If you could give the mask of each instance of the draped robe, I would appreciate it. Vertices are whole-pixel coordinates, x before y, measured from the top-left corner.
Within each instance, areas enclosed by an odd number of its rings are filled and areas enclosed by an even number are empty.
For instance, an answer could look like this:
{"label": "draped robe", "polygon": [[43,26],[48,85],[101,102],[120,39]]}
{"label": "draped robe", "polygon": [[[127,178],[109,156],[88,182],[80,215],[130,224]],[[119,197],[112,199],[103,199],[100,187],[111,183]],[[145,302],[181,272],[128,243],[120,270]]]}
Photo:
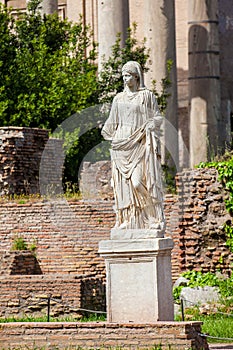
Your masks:
{"label": "draped robe", "polygon": [[114,98],[110,114],[102,130],[102,134],[105,139],[112,141],[111,157],[112,161],[112,183],[115,199],[116,221],[115,227],[124,228],[164,228],[163,203],[162,183],[161,179],[160,148],[160,128],[162,120],[155,97],[151,91],[144,89],[128,95],[126,91],[121,92]]}

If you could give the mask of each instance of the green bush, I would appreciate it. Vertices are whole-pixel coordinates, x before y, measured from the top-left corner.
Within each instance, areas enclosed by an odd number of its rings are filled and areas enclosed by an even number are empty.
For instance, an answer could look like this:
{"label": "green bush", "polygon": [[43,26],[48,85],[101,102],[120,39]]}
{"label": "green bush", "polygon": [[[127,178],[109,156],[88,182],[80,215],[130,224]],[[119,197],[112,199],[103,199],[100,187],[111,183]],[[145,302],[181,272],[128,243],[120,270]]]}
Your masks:
{"label": "green bush", "polygon": [[93,96],[97,87],[96,74],[97,69],[94,63],[96,56],[96,45],[93,41],[91,33],[88,27],[83,27],[82,21],[76,24],[66,21],[61,21],[57,15],[50,15],[42,16],[38,9],[40,1],[34,0],[29,3],[29,10],[26,14],[20,15],[18,19],[14,19],[8,10],[1,6],[0,11],[0,31],[1,35],[0,50],[0,64],[1,68],[0,85],[1,94],[0,101],[1,126],[9,125],[47,128],[53,130],[67,117],[93,103]]}
{"label": "green bush", "polygon": [[26,242],[23,237],[19,236],[16,236],[13,241],[12,248],[13,251],[18,251],[27,250],[28,248],[28,246]]}
{"label": "green bush", "polygon": [[[216,287],[219,289],[220,294],[223,299],[230,297],[233,295],[233,275],[229,278],[220,278],[215,274],[210,272],[204,273],[201,272],[201,271],[196,271],[194,270],[190,271],[186,271],[180,275],[188,279],[187,286],[192,288],[197,287],[211,286]],[[176,301],[178,301],[180,297],[180,294],[182,290],[183,286],[178,286],[173,289],[173,296]]]}
{"label": "green bush", "polygon": [[28,244],[25,239],[21,236],[18,236],[18,235],[14,237],[11,249],[13,251],[17,251],[28,250],[32,252],[35,252],[37,248],[37,243],[35,239],[31,244]]}

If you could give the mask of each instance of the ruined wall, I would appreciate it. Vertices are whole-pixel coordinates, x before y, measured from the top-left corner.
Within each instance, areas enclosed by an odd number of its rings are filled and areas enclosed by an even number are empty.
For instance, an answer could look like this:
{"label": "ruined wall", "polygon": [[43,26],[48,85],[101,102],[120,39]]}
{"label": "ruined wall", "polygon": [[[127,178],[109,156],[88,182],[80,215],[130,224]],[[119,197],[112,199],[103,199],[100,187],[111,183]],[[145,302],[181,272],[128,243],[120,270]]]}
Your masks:
{"label": "ruined wall", "polygon": [[[115,217],[113,210],[113,201],[109,200],[67,202],[64,200],[40,201],[29,201],[23,204],[15,202],[2,202],[0,214],[0,274],[1,292],[3,297],[0,301],[0,310],[2,315],[9,314],[20,315],[20,307],[25,304],[29,306],[33,296],[44,295],[48,296],[51,291],[51,286],[55,286],[54,291],[55,295],[59,295],[68,304],[74,304],[71,297],[67,296],[66,289],[73,289],[73,293],[80,293],[80,301],[75,303],[86,309],[105,310],[105,267],[104,260],[98,255],[98,247],[99,241],[110,237],[110,229],[114,225]],[[10,252],[15,235],[23,237],[28,244],[36,242],[36,257],[35,261],[30,252]],[[174,219],[176,226],[175,209],[171,211],[174,201],[173,196],[167,196],[167,215],[168,229],[173,233]],[[173,278],[178,277],[179,271],[176,257],[178,248],[174,248],[173,255]],[[46,300],[42,300],[43,308],[39,306],[25,310],[31,313],[46,312]],[[64,314],[67,310],[55,307],[55,313]],[[81,285],[74,288],[73,283],[78,283],[79,275]],[[41,274],[35,276],[35,271]]]}
{"label": "ruined wall", "polygon": [[37,247],[36,254],[38,263],[43,274],[65,273],[70,274],[84,274],[92,272],[102,279],[105,275],[104,270],[104,260],[97,255],[98,243],[101,239],[108,239],[110,235],[110,228],[113,224],[114,220],[114,214],[112,208],[113,203],[106,201],[85,201],[69,202],[57,199],[58,200],[48,200],[29,201],[23,204],[19,204],[16,202],[7,202],[1,204],[0,218],[0,254],[4,254],[11,249],[15,236],[23,237],[28,244],[35,242]]}
{"label": "ruined wall", "polygon": [[[111,227],[114,225],[115,217],[113,210],[113,201],[100,199],[92,200],[67,201],[63,199],[51,200],[29,201],[25,203],[9,202],[2,201],[0,215],[0,254],[3,255],[10,251],[15,235],[22,236],[29,244],[35,241],[37,246],[37,260],[42,273],[47,274],[59,273],[78,274],[95,273],[96,277],[104,280],[105,276],[104,260],[97,254],[99,240],[109,239]],[[229,273],[232,256],[225,243],[226,239],[222,227],[226,221],[231,219],[225,208],[224,199],[226,195],[217,179],[217,172],[213,169],[197,169],[185,171],[177,176],[177,185],[178,191],[177,195],[165,195],[165,213],[167,224],[166,235],[172,237],[175,245],[172,254],[173,278],[176,278],[181,271],[194,268],[206,271],[215,271],[219,269]]]}
{"label": "ruined wall", "polygon": [[179,240],[179,253],[177,257],[180,267],[180,271],[196,269],[205,272],[209,271],[214,272],[220,270],[226,274],[230,274],[232,269],[233,253],[231,253],[225,243],[227,238],[223,230],[223,226],[228,220],[232,223],[232,217],[226,212],[225,201],[227,194],[217,179],[218,175],[216,169],[194,169],[185,171],[177,176],[177,186],[179,206],[179,224],[178,228]]}
{"label": "ruined wall", "polygon": [[77,308],[81,306],[81,280],[78,275],[76,278],[68,275],[54,275],[53,277],[40,275],[28,276],[22,275],[20,276],[1,276],[0,279],[1,287],[0,306],[0,317],[8,317],[17,316],[22,317],[34,315],[47,315],[48,296],[53,298],[59,302],[52,301],[51,308],[51,316],[56,316],[68,313],[69,309],[64,307],[63,303],[70,305]]}
{"label": "ruined wall", "polygon": [[[61,188],[62,170],[62,166],[64,158],[62,151],[62,144],[60,140],[52,139],[49,140],[48,130],[39,129],[37,128],[15,127],[0,127],[0,195],[27,194],[27,195],[40,193],[40,185],[43,186],[44,193],[48,187]],[[46,149],[45,153],[42,152]]]}
{"label": "ruined wall", "polygon": [[[22,204],[18,204],[14,202],[1,203],[0,220],[0,256],[6,255],[11,249],[13,241],[16,236],[23,237],[28,244],[35,242],[37,247],[36,254],[38,264],[42,274],[64,273],[71,274],[87,274],[91,272],[101,279],[105,279],[105,273],[104,260],[98,254],[98,245],[100,240],[109,239],[110,235],[110,229],[114,226],[115,218],[115,214],[113,210],[113,201],[102,200],[78,201],[74,202],[62,200],[55,200],[51,201],[32,201]],[[169,195],[166,198],[165,210],[167,223],[167,232],[176,240],[175,234],[178,223],[178,209],[176,205],[176,199]],[[175,248],[174,259],[174,275],[179,275]]]}
{"label": "ruined wall", "polygon": [[57,274],[52,275],[28,275],[0,276],[1,291],[0,300],[0,317],[29,317],[48,316],[48,301],[50,297],[50,316],[56,317],[60,316],[64,317],[69,315],[78,318],[87,313],[80,309],[90,310],[105,311],[105,287],[99,279],[95,278],[94,274],[79,275]]}
{"label": "ruined wall", "polygon": [[[7,274],[1,276],[1,289],[3,294],[15,298],[18,290],[36,290],[33,283],[44,278],[49,287],[55,275],[57,280],[57,293],[63,294],[67,287],[62,281],[65,276],[75,279],[77,275],[82,275],[81,282],[81,299],[86,295],[86,300],[82,299],[81,305],[88,305],[90,309],[102,310],[105,305],[104,293],[105,273],[104,261],[98,254],[98,245],[100,240],[109,239],[111,227],[114,225],[115,217],[113,210],[113,201],[100,199],[92,200],[67,201],[63,199],[46,200],[40,199],[23,203],[19,201],[6,201],[2,200],[0,214],[0,256],[2,262],[9,253],[15,235],[22,236],[28,244],[37,242],[36,259],[41,275],[24,276],[18,275],[11,276],[12,269],[2,266]],[[165,214],[167,222],[166,235],[171,236],[174,242],[174,247],[172,251],[172,275],[174,281],[182,271],[196,269],[205,272],[210,271],[214,272],[219,270],[230,275],[233,256],[225,244],[226,238],[222,228],[225,222],[232,219],[226,211],[224,201],[226,194],[217,179],[217,173],[215,169],[197,169],[185,171],[177,176],[177,195],[165,195]],[[25,271],[22,265],[17,273]],[[90,278],[84,279],[90,274]],[[59,288],[59,278],[61,282]]]}
{"label": "ruined wall", "polygon": [[3,253],[0,257],[0,276],[3,275],[37,275],[42,274],[40,267],[35,254],[29,250],[23,250],[21,251],[9,251],[4,254]]}

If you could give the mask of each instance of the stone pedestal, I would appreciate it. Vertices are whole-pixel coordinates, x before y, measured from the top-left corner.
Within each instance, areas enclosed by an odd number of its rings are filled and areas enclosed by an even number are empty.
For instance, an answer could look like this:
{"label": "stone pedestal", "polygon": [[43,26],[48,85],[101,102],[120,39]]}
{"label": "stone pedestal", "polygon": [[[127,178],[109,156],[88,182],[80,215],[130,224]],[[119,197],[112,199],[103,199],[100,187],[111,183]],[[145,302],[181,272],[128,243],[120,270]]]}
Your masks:
{"label": "stone pedestal", "polygon": [[[169,238],[153,238],[151,230],[148,238],[132,238],[135,237],[140,237],[141,230],[129,230],[135,233],[127,232],[128,230],[119,230],[119,236],[124,232],[126,238],[118,239],[113,239],[106,241],[101,241],[99,245],[99,252],[101,256],[105,258],[107,277],[107,316],[109,322],[128,322],[145,323],[159,321],[172,321],[174,317],[172,290],[171,267],[171,250],[173,246],[173,241]],[[111,236],[117,237],[117,230],[112,230]],[[145,234],[148,236],[149,232]]]}

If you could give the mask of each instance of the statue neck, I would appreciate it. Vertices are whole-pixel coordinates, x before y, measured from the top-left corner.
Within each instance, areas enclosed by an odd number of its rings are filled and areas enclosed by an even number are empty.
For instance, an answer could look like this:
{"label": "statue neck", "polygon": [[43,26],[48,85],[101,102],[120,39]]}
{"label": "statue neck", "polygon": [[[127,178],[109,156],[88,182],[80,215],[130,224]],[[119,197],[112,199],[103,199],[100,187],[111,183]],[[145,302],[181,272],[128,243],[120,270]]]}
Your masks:
{"label": "statue neck", "polygon": [[137,86],[134,86],[130,87],[126,85],[125,88],[126,93],[130,95],[131,94],[133,94],[137,92],[138,90]]}

